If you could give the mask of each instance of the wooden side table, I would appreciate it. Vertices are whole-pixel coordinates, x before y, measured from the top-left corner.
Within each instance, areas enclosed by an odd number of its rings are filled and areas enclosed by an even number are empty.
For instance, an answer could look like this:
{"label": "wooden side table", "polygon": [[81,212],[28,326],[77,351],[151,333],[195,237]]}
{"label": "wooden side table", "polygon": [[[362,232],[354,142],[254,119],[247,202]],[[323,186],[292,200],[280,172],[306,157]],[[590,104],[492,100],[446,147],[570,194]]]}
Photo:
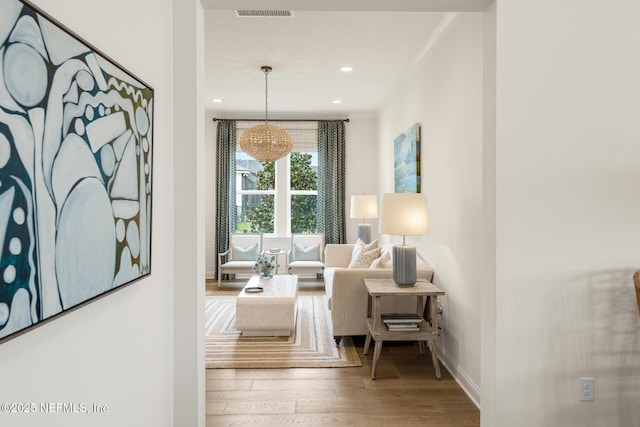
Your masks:
{"label": "wooden side table", "polygon": [[[436,305],[437,295],[445,295],[445,292],[429,282],[417,282],[413,287],[398,287],[392,279],[365,279],[364,283],[369,294],[368,313],[368,332],[365,343],[363,354],[367,355],[372,337],[375,343],[371,378],[375,379],[376,370],[380,355],[383,341],[418,341],[420,353],[424,355],[424,345],[426,341],[432,355],[432,359],[437,380],[441,378],[439,363],[435,349],[435,343],[439,337]],[[385,296],[417,296],[417,302],[416,313],[422,318],[419,325],[419,329],[415,331],[389,331],[381,318],[381,309],[380,299]],[[425,311],[430,314],[431,319],[425,319]],[[424,297],[427,297],[427,305],[423,308]]]}

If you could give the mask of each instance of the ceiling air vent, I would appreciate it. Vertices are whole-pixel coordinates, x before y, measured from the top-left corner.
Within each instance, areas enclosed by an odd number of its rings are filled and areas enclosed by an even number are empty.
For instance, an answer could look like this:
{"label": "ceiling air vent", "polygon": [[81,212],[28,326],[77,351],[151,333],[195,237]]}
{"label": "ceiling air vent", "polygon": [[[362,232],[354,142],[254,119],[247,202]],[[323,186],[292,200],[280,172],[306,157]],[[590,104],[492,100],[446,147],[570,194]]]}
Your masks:
{"label": "ceiling air vent", "polygon": [[294,11],[286,10],[235,10],[236,17],[294,17]]}

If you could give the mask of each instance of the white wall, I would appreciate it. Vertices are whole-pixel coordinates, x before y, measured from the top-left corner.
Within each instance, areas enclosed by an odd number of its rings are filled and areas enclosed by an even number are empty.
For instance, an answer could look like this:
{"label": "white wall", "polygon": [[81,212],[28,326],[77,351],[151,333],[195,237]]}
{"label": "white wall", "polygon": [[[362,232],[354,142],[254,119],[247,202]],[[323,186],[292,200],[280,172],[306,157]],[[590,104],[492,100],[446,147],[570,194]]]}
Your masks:
{"label": "white wall", "polygon": [[[640,180],[640,56],[636,54],[640,40],[640,4],[635,1],[556,1],[525,0],[497,3],[497,120],[496,167],[497,182],[496,411],[494,426],[640,426],[640,323],[632,287],[632,272],[640,266],[640,199],[638,191]],[[595,402],[578,402],[578,377],[595,377]]]}
{"label": "white wall", "polygon": [[411,77],[399,87],[380,112],[378,168],[380,175],[379,186],[382,192],[393,192],[393,139],[416,122],[421,125],[421,149],[422,191],[428,203],[430,230],[429,235],[412,239],[419,252],[435,269],[434,283],[446,291],[443,331],[440,341],[442,360],[472,398],[478,403],[480,396],[480,342],[481,288],[477,277],[483,269],[482,201],[483,73],[483,13],[448,14],[441,23],[443,31],[440,39],[417,64]]}
{"label": "white wall", "polygon": [[[350,199],[351,194],[377,194],[377,152],[375,147],[377,139],[376,119],[373,115],[357,114],[349,116],[350,122],[346,124],[346,179],[345,192],[347,236],[347,241],[352,243],[356,240],[358,220],[349,219]],[[214,278],[214,266],[217,256],[215,249],[215,178],[216,152],[215,148],[216,132],[216,123],[212,121],[212,117],[221,117],[222,114],[209,111],[205,115],[205,154],[206,164],[205,168],[206,222],[206,278]],[[290,243],[290,238],[265,238],[264,247],[278,247],[288,250]],[[372,225],[372,238],[377,238],[377,220],[368,220]]]}
{"label": "white wall", "polygon": [[482,180],[483,190],[482,214],[483,228],[483,249],[481,255],[483,267],[479,274],[478,282],[481,288],[481,426],[495,426],[496,348],[496,6],[494,2],[484,13],[484,36],[483,43],[484,55],[483,81],[484,79],[483,96],[483,175]]}
{"label": "white wall", "polygon": [[0,424],[4,426],[115,426],[171,426],[173,414],[173,338],[172,291],[173,169],[171,160],[173,109],[171,102],[172,83],[171,30],[171,4],[170,0],[114,0],[107,3],[91,0],[79,2],[74,0],[35,0],[37,5],[154,87],[155,97],[152,268],[151,276],[111,295],[0,345],[0,402],[69,403],[94,403],[109,406],[109,414],[14,414],[0,413]]}
{"label": "white wall", "polygon": [[[377,119],[372,115],[350,115],[350,121],[346,126],[346,163],[345,208],[347,231],[347,243],[354,243],[357,238],[357,225],[363,220],[350,218],[351,195],[371,194],[379,194],[378,188],[377,157]],[[378,219],[368,219],[366,223],[371,224],[371,240],[378,238]]]}
{"label": "white wall", "polygon": [[203,11],[199,0],[173,0],[173,72],[174,141],[173,160],[174,173],[173,184],[175,189],[173,209],[174,217],[174,282],[173,295],[174,319],[173,326],[174,426],[205,426],[204,314],[205,272],[204,168],[204,124],[202,114],[205,105],[202,97],[204,82],[204,34]]}

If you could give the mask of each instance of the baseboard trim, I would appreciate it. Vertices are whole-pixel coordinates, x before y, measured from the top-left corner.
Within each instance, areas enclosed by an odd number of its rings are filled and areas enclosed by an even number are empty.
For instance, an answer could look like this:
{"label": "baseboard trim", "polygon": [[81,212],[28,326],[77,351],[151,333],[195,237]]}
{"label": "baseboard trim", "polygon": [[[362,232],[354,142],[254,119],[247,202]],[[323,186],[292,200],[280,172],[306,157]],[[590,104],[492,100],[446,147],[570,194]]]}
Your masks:
{"label": "baseboard trim", "polygon": [[440,361],[452,375],[456,381],[468,396],[478,408],[480,410],[481,409],[480,400],[480,388],[471,378],[454,360],[442,345],[438,342],[436,346],[437,353],[439,356]]}

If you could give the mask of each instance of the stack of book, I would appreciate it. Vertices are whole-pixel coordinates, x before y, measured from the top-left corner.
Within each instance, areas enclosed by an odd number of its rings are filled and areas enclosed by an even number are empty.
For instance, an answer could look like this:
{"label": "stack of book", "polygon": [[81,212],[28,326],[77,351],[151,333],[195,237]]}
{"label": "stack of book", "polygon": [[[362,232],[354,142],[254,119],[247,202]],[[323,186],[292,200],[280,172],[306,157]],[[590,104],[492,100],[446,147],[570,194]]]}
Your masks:
{"label": "stack of book", "polygon": [[381,316],[382,320],[385,324],[389,331],[419,331],[419,325],[423,319],[417,314],[413,313],[388,313]]}

